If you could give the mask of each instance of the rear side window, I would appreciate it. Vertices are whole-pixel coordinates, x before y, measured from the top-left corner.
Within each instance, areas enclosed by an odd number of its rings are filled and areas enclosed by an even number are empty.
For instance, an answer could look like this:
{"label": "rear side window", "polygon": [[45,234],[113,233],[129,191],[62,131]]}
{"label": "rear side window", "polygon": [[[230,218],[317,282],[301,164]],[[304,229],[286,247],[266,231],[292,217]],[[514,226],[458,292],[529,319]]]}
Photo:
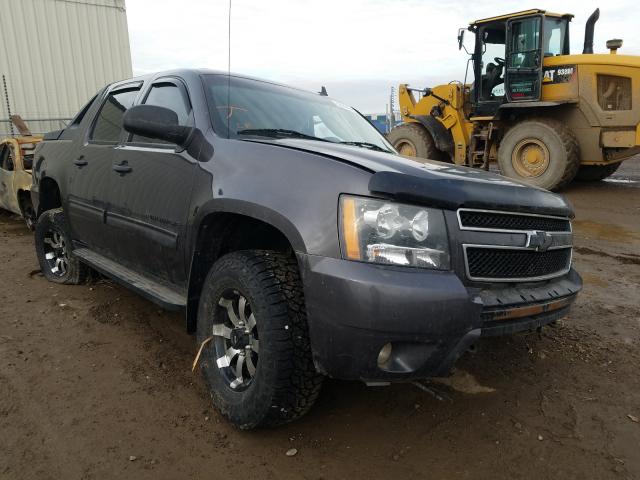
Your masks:
{"label": "rear side window", "polygon": [[11,170],[8,168],[9,164],[9,148],[7,144],[2,144],[4,145],[0,145],[0,169],[5,170]]}
{"label": "rear side window", "polygon": [[122,124],[122,118],[127,109],[132,106],[141,87],[134,87],[136,88],[122,89],[109,93],[97,116],[91,133],[90,140],[107,143],[118,143],[120,139],[123,129]]}
{"label": "rear side window", "polygon": [[14,171],[13,148],[7,144],[3,144],[0,153],[0,168],[6,171]]}
{"label": "rear side window", "polygon": [[[191,105],[185,89],[171,82],[161,82],[153,85],[150,90],[143,104],[159,106],[170,109],[177,114],[179,125],[186,126],[193,125],[193,118]],[[157,139],[153,139],[138,135],[134,135],[131,140],[133,143],[169,143]]]}

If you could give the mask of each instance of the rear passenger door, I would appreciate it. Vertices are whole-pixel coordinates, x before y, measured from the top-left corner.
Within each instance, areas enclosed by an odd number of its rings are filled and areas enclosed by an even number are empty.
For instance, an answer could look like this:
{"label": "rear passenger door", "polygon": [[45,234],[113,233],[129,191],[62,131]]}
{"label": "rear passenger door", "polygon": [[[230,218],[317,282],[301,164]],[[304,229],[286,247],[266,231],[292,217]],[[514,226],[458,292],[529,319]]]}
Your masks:
{"label": "rear passenger door", "polygon": [[[124,144],[116,150],[111,185],[109,196],[110,210],[107,222],[114,228],[116,255],[118,261],[138,272],[168,284],[180,287],[186,285],[187,272],[184,253],[185,233],[196,161],[176,145],[145,137],[126,134]],[[193,126],[194,120],[190,99],[185,85],[179,78],[169,77],[156,80],[147,88],[140,103],[166,107],[176,112],[181,125]]]}
{"label": "rear passenger door", "polygon": [[123,136],[122,118],[126,110],[132,106],[141,89],[141,82],[116,87],[106,94],[97,114],[89,128],[85,140],[72,156],[67,185],[67,207],[68,219],[74,240],[78,240],[93,250],[103,253],[109,254],[111,250],[107,227],[105,222],[108,208],[108,196],[115,151]]}

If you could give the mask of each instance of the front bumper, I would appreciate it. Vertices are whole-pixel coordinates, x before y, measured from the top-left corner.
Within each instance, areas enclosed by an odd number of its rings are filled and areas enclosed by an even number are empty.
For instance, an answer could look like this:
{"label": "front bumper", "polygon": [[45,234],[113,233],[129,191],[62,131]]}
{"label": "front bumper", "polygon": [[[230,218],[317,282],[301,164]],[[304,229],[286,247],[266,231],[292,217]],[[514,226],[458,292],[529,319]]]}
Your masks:
{"label": "front bumper", "polygon": [[[512,284],[482,289],[466,287],[454,273],[408,268],[384,266],[311,255],[298,254],[302,274],[314,362],[319,371],[335,378],[373,382],[400,381],[446,375],[460,356],[482,336],[503,334],[536,328],[565,316],[582,285],[579,275],[573,270],[558,279],[526,285]],[[391,358],[381,368],[377,361],[380,350],[387,342],[393,345]]]}

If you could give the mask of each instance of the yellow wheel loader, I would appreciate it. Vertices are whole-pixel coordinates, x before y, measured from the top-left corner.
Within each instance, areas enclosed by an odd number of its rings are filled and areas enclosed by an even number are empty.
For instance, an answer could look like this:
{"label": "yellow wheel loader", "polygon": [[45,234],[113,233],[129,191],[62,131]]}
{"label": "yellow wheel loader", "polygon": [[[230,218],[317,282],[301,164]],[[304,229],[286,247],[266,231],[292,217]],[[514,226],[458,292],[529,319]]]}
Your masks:
{"label": "yellow wheel loader", "polygon": [[640,57],[616,54],[623,40],[607,41],[608,54],[593,54],[594,23],[600,18],[598,9],[587,20],[583,54],[569,54],[569,24],[573,16],[533,9],[476,21],[458,32],[459,47],[463,48],[465,30],[475,36],[475,46],[468,63],[473,69],[474,83],[453,82],[431,88],[414,89],[403,83],[399,88],[399,102],[403,123],[389,133],[388,138],[400,153],[409,156],[439,160],[488,169],[490,162],[496,160],[503,175],[546,189],[559,189],[574,179],[601,180],[615,172],[621,161],[640,152]]}

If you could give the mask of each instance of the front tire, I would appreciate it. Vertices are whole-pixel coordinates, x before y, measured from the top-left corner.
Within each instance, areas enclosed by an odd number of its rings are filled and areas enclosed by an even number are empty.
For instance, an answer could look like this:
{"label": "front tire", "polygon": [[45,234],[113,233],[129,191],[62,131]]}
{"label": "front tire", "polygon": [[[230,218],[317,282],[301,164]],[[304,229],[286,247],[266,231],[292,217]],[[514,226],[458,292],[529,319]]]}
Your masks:
{"label": "front tire", "polygon": [[409,157],[415,157],[415,161],[422,161],[419,159],[428,159],[440,161],[448,161],[447,154],[437,149],[434,141],[431,135],[423,125],[415,123],[408,123],[396,127],[391,130],[387,136],[388,140],[401,155]]}
{"label": "front tire", "polygon": [[64,284],[85,284],[89,270],[88,267],[80,262],[77,257],[72,256],[72,244],[66,219],[62,208],[45,211],[37,221],[35,232],[35,244],[36,252],[42,273],[48,281]]}
{"label": "front tire", "polygon": [[572,181],[576,175],[580,164],[578,143],[572,131],[564,124],[558,120],[546,118],[534,118],[519,122],[506,133],[500,144],[498,152],[498,163],[502,175],[518,180],[531,185],[551,190],[557,190],[562,188]]}
{"label": "front tire", "polygon": [[199,303],[197,335],[198,345],[211,336],[212,339],[202,352],[201,370],[210,388],[213,403],[230,422],[241,429],[276,426],[297,419],[309,410],[319,394],[323,378],[316,372],[312,359],[303,293],[296,260],[293,256],[268,251],[241,251],[225,255],[214,264],[206,278]]}

